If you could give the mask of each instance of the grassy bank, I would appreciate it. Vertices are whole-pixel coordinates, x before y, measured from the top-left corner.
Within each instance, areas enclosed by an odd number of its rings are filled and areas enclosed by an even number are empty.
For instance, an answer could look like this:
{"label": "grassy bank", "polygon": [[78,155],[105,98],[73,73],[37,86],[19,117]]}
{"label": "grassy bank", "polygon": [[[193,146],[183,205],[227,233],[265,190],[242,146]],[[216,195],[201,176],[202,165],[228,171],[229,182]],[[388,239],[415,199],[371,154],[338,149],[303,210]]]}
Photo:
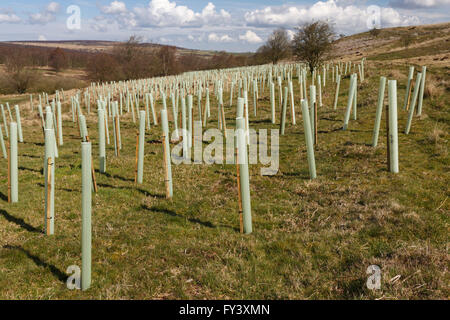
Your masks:
{"label": "grassy bank", "polygon": [[[450,101],[448,86],[425,98],[422,118],[414,118],[411,132],[407,137],[403,132],[406,122],[406,112],[402,110],[407,69],[368,61],[366,80],[358,89],[358,120],[351,120],[347,131],[341,130],[347,98],[348,78],[342,81],[338,110],[331,109],[335,89],[329,78],[325,91],[324,106],[319,111],[319,145],[315,151],[318,179],[310,182],[299,101],[298,82],[294,81],[296,96],[297,126],[291,126],[289,112],[285,136],[280,137],[280,168],[277,175],[265,178],[260,175],[261,165],[250,165],[251,195],[254,233],[247,236],[239,235],[239,226],[235,167],[224,165],[173,165],[174,197],[170,202],[164,198],[164,174],[162,163],[161,126],[154,127],[146,134],[144,185],[134,186],[135,126],[128,115],[122,121],[123,149],[119,158],[114,157],[113,143],[108,146],[107,174],[97,174],[99,192],[93,196],[92,288],[87,292],[69,291],[65,284],[67,266],[81,264],[81,152],[78,130],[70,120],[64,121],[64,145],[59,150],[60,156],[56,161],[55,235],[49,238],[41,233],[44,223],[44,180],[41,173],[44,149],[42,133],[37,120],[33,120],[27,106],[22,106],[25,143],[19,145],[19,204],[7,204],[7,168],[5,160],[1,160],[0,175],[0,299],[203,299],[207,298],[244,299],[415,299],[448,298],[448,229],[450,205],[448,183],[449,162],[448,151],[449,114],[448,105],[433,102]],[[400,174],[387,173],[384,110],[378,148],[370,147],[380,75],[398,79]],[[258,103],[258,116],[254,118],[250,94],[250,125],[255,128],[279,128],[270,123],[270,107],[267,89]],[[365,287],[367,266],[380,265],[382,272],[381,291],[370,291]],[[93,143],[94,166],[98,169],[98,153],[96,115],[92,114],[88,117],[88,130]],[[212,118],[207,127],[217,127],[216,99],[212,99]],[[226,108],[227,126],[234,127],[235,109]],[[66,104],[63,111],[68,115],[70,106]],[[280,113],[277,105],[277,124]]]}

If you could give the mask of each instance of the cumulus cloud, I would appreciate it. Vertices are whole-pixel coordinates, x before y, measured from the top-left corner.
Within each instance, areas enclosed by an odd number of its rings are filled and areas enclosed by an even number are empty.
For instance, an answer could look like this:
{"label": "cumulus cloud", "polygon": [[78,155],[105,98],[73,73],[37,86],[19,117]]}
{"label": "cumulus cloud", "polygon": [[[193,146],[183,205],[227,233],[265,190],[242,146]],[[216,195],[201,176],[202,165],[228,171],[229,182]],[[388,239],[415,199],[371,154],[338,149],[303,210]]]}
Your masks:
{"label": "cumulus cloud", "polygon": [[21,22],[21,18],[16,15],[17,14],[11,13],[0,13],[0,23],[17,23]]}
{"label": "cumulus cloud", "polygon": [[[309,7],[304,7],[285,5],[281,6],[267,7],[261,9],[250,11],[245,14],[245,20],[249,26],[260,27],[294,27],[302,24],[306,22],[321,20],[333,23],[338,30],[352,33],[367,30],[367,23],[371,18],[373,13],[368,11],[366,7],[360,7],[352,5],[345,6],[333,0],[329,0],[325,2],[319,1]],[[393,8],[382,7],[380,9],[381,27],[388,27],[415,24],[420,22],[417,16],[408,16],[401,14]]]}
{"label": "cumulus cloud", "polygon": [[433,8],[440,7],[446,5],[450,5],[450,0],[392,0],[389,4],[393,7],[403,8],[407,9],[426,8]]}
{"label": "cumulus cloud", "polygon": [[101,9],[102,12],[106,14],[118,14],[127,12],[126,4],[123,2],[117,1],[113,1],[107,6],[103,6]]}
{"label": "cumulus cloud", "polygon": [[210,2],[205,6],[201,12],[196,12],[188,7],[183,5],[178,5],[175,1],[165,0],[151,0],[147,7],[135,7],[131,9],[127,8],[124,2],[118,1],[113,1],[108,5],[101,8],[102,14],[113,16],[122,25],[130,27],[200,27],[204,25],[219,25],[225,23],[231,19],[231,14],[222,9],[217,11],[215,5]]}
{"label": "cumulus cloud", "polygon": [[245,41],[249,43],[259,43],[263,41],[257,34],[250,30],[249,30],[243,35],[239,35],[239,39],[243,41]]}
{"label": "cumulus cloud", "polygon": [[225,35],[220,36],[215,33],[210,33],[208,36],[208,40],[212,42],[232,42],[233,40],[230,36],[225,34]]}
{"label": "cumulus cloud", "polygon": [[56,2],[50,2],[45,9],[38,13],[32,14],[29,15],[29,22],[32,24],[46,24],[55,20],[56,18],[56,14],[59,13],[60,9],[60,4]]}
{"label": "cumulus cloud", "polygon": [[43,35],[39,35],[38,37],[38,41],[47,41],[47,38]]}

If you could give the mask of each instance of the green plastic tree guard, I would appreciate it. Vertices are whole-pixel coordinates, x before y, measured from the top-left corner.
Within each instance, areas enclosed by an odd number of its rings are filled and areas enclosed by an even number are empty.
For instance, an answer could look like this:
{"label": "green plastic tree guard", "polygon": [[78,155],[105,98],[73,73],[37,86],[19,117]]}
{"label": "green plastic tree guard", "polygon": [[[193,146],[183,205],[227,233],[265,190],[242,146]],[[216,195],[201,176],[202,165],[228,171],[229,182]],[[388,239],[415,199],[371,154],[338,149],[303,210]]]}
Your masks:
{"label": "green plastic tree guard", "polygon": [[61,104],[62,103],[58,101],[57,106],[57,116],[58,122],[57,120],[58,128],[58,135],[59,145],[62,146],[63,144],[63,139],[62,122]]}
{"label": "green plastic tree guard", "polygon": [[389,139],[390,149],[389,147],[390,153],[390,171],[394,173],[399,173],[398,150],[398,141],[397,118],[397,80],[389,80],[388,84],[389,106]]}
{"label": "green plastic tree guard", "polygon": [[302,99],[301,104],[303,117],[304,129],[305,139],[307,150],[307,156],[310,175],[311,180],[316,178],[316,170],[314,150],[313,139],[311,127],[311,122],[310,120],[308,107],[306,99]]}
{"label": "green plastic tree guard", "polygon": [[145,122],[146,112],[141,110],[140,113],[139,119],[140,123],[139,134],[139,138],[138,159],[138,163],[137,182],[138,184],[142,184],[143,182],[144,159],[144,153],[145,131]]}
{"label": "green plastic tree guard", "polygon": [[104,112],[105,112],[102,108],[98,108],[98,126],[99,148],[99,170],[102,174],[106,172],[106,155],[105,134],[105,117]]}
{"label": "green plastic tree guard", "polygon": [[418,72],[416,82],[414,89],[412,100],[409,111],[407,122],[405,130],[405,134],[409,134],[412,122],[412,119],[414,114],[414,110],[416,105],[419,89],[421,85],[421,82],[422,74]]}
{"label": "green plastic tree guard", "polygon": [[91,246],[92,242],[91,214],[92,190],[91,153],[91,142],[81,142],[82,154],[82,239],[81,243],[82,249],[82,259],[81,282],[81,287],[83,291],[89,289],[91,282]]}
{"label": "green plastic tree guard", "polygon": [[426,73],[427,67],[423,65],[421,75],[422,73],[421,85],[420,89],[418,107],[417,112],[417,116],[421,116],[422,112],[423,101],[425,85],[426,84],[425,79],[426,81]]}
{"label": "green plastic tree guard", "polygon": [[354,101],[354,96],[356,88],[354,78],[355,80],[355,75],[353,74],[350,79],[350,86],[349,90],[348,101],[345,115],[344,122],[343,130],[346,130],[348,127],[348,125],[350,117],[352,105]]}
{"label": "green plastic tree guard", "polygon": [[8,126],[6,119],[4,108],[3,104],[1,104],[0,107],[1,107],[1,111],[4,125],[5,130],[5,134],[7,138],[9,137],[8,128],[7,130]]}
{"label": "green plastic tree guard", "polygon": [[[54,129],[44,129],[45,140],[44,169],[45,191],[45,204],[44,219],[45,233],[52,235],[54,234],[54,222],[55,218],[54,209],[55,185],[55,162],[54,137]],[[51,168],[51,178],[50,195],[48,195],[49,190],[48,185],[48,178],[47,180],[48,172],[48,158],[51,158],[53,164]],[[47,219],[50,218],[49,230],[47,230]],[[48,208],[50,208],[50,217],[47,217]]]}
{"label": "green plastic tree guard", "polygon": [[163,136],[164,136],[166,148],[165,147],[167,166],[167,178],[169,193],[169,197],[172,198],[173,196],[172,172],[171,167],[171,155],[170,151],[169,134],[169,127],[168,123],[167,110],[162,108],[161,113],[161,117]]}
{"label": "green plastic tree guard", "polygon": [[4,140],[2,127],[0,123],[0,145],[2,150],[3,158],[6,159],[7,159],[7,153]]}
{"label": "green plastic tree guard", "polygon": [[15,105],[16,119],[17,124],[18,128],[18,134],[19,142],[22,143],[23,143],[23,137],[21,121],[19,106],[17,105]]}
{"label": "green plastic tree guard", "polygon": [[271,106],[272,124],[274,124],[276,123],[275,110],[275,87],[273,82],[271,80],[270,85],[270,100]]}
{"label": "green plastic tree guard", "polygon": [[386,83],[386,77],[380,77],[380,83],[379,87],[378,100],[376,112],[375,123],[373,134],[372,147],[376,147],[378,142],[379,131],[381,119],[384,100],[385,91]]}
{"label": "green plastic tree guard", "polygon": [[339,74],[337,77],[336,90],[334,102],[334,106],[333,109],[336,110],[337,108],[338,99],[339,95],[340,83],[341,77]]}
{"label": "green plastic tree guard", "polygon": [[409,69],[408,80],[405,95],[405,99],[403,107],[404,111],[405,110],[408,103],[410,92],[410,86],[411,88],[414,72],[414,66],[410,66]]}
{"label": "green plastic tree guard", "polygon": [[284,135],[285,131],[286,113],[287,105],[288,89],[286,86],[284,89],[284,96],[282,108],[281,125],[281,135]]}
{"label": "green plastic tree guard", "polygon": [[250,192],[249,173],[249,169],[247,147],[245,128],[245,119],[241,117],[236,119],[237,137],[238,158],[239,162],[237,165],[239,165],[240,177],[240,190],[242,202],[243,217],[244,233],[248,234],[252,233],[252,224],[251,205]]}
{"label": "green plastic tree guard", "polygon": [[10,175],[11,179],[10,183],[11,185],[11,203],[18,203],[18,148],[17,133],[18,135],[17,128],[17,122],[10,122]]}

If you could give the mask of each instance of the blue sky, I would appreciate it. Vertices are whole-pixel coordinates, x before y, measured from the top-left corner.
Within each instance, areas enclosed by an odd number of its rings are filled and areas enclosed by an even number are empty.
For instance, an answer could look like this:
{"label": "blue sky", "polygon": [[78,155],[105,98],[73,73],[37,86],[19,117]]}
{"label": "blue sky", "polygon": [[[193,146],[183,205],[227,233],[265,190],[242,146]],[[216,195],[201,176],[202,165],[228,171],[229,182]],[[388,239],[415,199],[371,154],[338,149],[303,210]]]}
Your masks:
{"label": "blue sky", "polygon": [[[450,0],[385,0],[381,1],[361,0],[284,1],[278,0],[212,0],[208,1],[162,0],[99,0],[95,1],[77,0],[44,1],[0,0],[0,41],[27,40],[125,40],[132,34],[141,36],[144,40],[190,48],[235,51],[254,51],[265,41],[273,29],[280,27],[286,28],[291,37],[297,25],[314,20],[327,20],[333,24],[337,33],[350,34],[366,31],[375,23],[382,27],[387,27],[444,22],[450,21]],[[80,29],[69,29],[66,22],[70,15],[66,11],[71,4],[79,7],[81,15]]]}

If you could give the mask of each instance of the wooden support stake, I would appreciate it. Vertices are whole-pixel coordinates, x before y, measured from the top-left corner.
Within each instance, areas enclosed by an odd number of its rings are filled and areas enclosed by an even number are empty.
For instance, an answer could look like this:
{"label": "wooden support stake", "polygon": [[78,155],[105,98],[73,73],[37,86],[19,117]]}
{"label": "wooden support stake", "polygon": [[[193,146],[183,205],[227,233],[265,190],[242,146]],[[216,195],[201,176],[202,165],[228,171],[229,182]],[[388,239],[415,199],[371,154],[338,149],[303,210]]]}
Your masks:
{"label": "wooden support stake", "polygon": [[[96,181],[95,171],[92,157],[91,159],[91,167],[92,177],[93,185],[95,193],[99,192],[98,191],[98,187]],[[89,136],[86,136],[86,142],[90,142]]]}
{"label": "wooden support stake", "polygon": [[51,200],[51,192],[52,186],[51,182],[52,176],[51,177],[52,171],[53,161],[51,157],[48,158],[47,169],[47,202],[46,223],[46,235],[51,235],[51,218],[52,220],[51,211],[51,205],[52,207]]}
{"label": "wooden support stake", "polygon": [[407,102],[406,109],[408,112],[410,105],[411,94],[412,90],[413,82],[411,79],[411,84],[410,84],[408,93]]}

